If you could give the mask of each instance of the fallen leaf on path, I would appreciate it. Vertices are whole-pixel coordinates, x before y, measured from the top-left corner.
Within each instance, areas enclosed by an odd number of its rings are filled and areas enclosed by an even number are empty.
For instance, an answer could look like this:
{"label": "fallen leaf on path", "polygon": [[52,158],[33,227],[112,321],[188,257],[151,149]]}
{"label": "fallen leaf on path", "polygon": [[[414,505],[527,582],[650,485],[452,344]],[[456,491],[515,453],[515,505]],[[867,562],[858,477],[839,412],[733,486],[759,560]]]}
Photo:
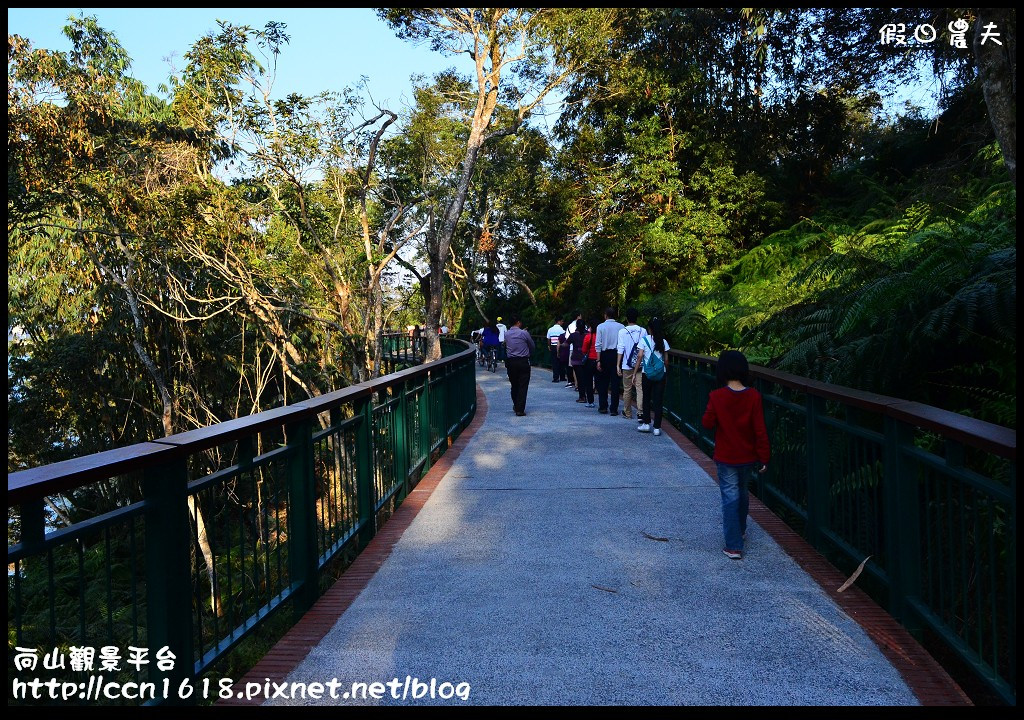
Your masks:
{"label": "fallen leaf on path", "polygon": [[618,590],[612,588],[596,585],[592,585],[593,588],[607,592],[612,593],[618,593]]}
{"label": "fallen leaf on path", "polygon": [[654,536],[642,530],[642,535],[648,539],[649,539],[661,542],[668,542],[670,538],[666,537]]}
{"label": "fallen leaf on path", "polygon": [[840,593],[848,589],[857,579],[863,570],[867,562],[873,556],[869,555],[863,560],[854,572],[836,591]]}

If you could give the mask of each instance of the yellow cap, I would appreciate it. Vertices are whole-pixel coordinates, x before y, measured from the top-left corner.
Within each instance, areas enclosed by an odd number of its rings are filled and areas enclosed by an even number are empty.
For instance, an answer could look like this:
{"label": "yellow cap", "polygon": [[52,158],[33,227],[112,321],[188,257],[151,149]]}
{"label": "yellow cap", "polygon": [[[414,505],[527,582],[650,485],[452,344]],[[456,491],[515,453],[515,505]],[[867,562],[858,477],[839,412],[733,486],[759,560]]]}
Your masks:
{"label": "yellow cap", "polygon": [[498,318],[497,316],[497,322],[500,322],[503,318],[499,316]]}

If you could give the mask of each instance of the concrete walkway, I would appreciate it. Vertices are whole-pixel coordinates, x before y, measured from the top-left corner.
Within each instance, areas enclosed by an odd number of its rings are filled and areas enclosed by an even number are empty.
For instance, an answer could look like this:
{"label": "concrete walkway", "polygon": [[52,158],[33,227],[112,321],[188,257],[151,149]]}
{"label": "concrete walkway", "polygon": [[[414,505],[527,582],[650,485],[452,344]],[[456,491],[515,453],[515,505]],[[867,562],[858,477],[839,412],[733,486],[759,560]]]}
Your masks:
{"label": "concrete walkway", "polygon": [[[710,477],[668,437],[636,433],[636,422],[601,414],[574,402],[575,392],[550,381],[550,371],[534,370],[525,417],[514,417],[504,372],[477,374],[490,406],[486,420],[367,586],[323,640],[288,677],[289,682],[340,682],[344,691],[354,682],[390,682],[392,678],[470,684],[468,704],[916,705],[916,697],[870,639],[756,524],[750,523],[745,559],[735,562],[723,556],[719,491]],[[459,698],[392,699],[325,699],[320,703],[467,704]],[[313,700],[277,700],[267,704],[313,704]]]}

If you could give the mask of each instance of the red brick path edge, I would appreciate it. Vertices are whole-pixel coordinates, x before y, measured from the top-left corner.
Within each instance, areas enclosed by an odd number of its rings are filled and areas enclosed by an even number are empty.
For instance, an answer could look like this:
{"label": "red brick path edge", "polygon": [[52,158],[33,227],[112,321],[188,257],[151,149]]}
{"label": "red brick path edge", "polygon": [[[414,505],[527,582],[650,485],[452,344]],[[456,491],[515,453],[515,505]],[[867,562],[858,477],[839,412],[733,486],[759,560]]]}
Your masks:
{"label": "red brick path edge", "polygon": [[[899,672],[922,705],[931,706],[962,706],[974,704],[960,687],[921,645],[890,615],[854,584],[841,594],[836,590],[848,579],[806,541],[779,518],[756,497],[751,496],[749,514],[822,588],[836,604],[860,625]],[[717,471],[714,461],[671,424],[665,423],[661,429],[713,479],[717,480]]]}
{"label": "red brick path edge", "polygon": [[[477,406],[474,418],[447,450],[421,479],[397,509],[341,576],[277,643],[242,679],[235,682],[236,688],[244,687],[245,683],[282,682],[292,670],[300,664],[312,648],[318,644],[363,590],[391,553],[393,548],[457,458],[484,421],[487,413],[487,400],[478,385],[476,391]],[[262,698],[235,698],[217,701],[217,706],[255,706],[261,704]]]}

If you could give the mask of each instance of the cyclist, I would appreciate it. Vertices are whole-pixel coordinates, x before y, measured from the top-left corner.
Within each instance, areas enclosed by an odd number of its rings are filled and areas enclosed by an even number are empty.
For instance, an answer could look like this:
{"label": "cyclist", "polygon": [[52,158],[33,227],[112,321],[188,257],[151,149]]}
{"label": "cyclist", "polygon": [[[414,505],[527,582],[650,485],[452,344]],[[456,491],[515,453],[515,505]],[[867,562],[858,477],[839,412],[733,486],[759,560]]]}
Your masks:
{"label": "cyclist", "polygon": [[471,332],[470,339],[471,343],[476,347],[476,358],[482,363],[482,351],[481,347],[482,339],[482,329],[480,330],[474,330]]}
{"label": "cyclist", "polygon": [[482,347],[483,353],[488,369],[495,372],[497,364],[497,350],[500,345],[499,338],[499,330],[495,323],[484,328],[482,334]]}

